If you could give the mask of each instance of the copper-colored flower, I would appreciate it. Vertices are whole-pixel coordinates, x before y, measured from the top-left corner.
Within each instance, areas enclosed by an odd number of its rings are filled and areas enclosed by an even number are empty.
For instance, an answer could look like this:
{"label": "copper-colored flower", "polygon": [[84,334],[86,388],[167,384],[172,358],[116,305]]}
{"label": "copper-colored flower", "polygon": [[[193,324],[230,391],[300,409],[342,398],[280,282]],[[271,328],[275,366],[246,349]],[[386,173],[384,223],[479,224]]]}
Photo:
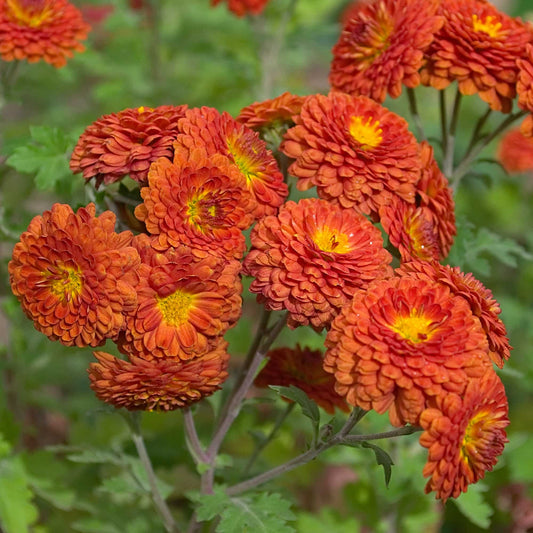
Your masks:
{"label": "copper-colored flower", "polygon": [[531,136],[527,137],[517,128],[507,132],[502,138],[498,147],[497,156],[504,169],[509,173],[521,173],[533,171],[533,139]]}
{"label": "copper-colored flower", "polygon": [[459,296],[467,301],[473,314],[479,318],[488,340],[490,358],[498,367],[502,368],[504,363],[510,356],[511,347],[508,340],[505,325],[498,316],[501,311],[499,304],[493,297],[493,293],[470,273],[464,274],[458,267],[444,266],[434,262],[429,263],[416,261],[403,264],[396,272],[400,275],[406,275],[410,278],[414,276],[421,279],[433,280],[449,288],[452,294]]}
{"label": "copper-colored flower", "polygon": [[374,279],[390,275],[390,254],[384,249],[380,232],[363,215],[319,199],[304,199],[297,203],[289,201],[280,210],[278,216],[269,216],[258,221],[251,234],[252,247],[243,264],[243,272],[254,277],[249,291],[258,294],[258,302],[264,302],[268,310],[289,310],[288,326],[292,328],[309,324],[318,331],[327,326],[356,291]]}
{"label": "copper-colored flower", "polygon": [[131,410],[160,411],[169,411],[186,407],[216,392],[228,376],[227,371],[229,356],[226,351],[227,343],[221,338],[215,348],[195,359],[186,361],[165,358],[149,361],[130,355],[130,361],[121,360],[105,352],[93,352],[99,363],[91,363],[88,370],[91,387],[99,399],[116,407]]}
{"label": "copper-colored flower", "polygon": [[319,197],[337,203],[345,207],[352,207],[365,214],[377,214],[380,206],[389,204],[395,194],[411,204],[415,199],[415,184],[420,177],[421,164],[418,146],[404,119],[364,96],[354,97],[340,93],[331,93],[327,96],[315,95],[306,98],[299,116],[295,117],[296,126],[288,130],[280,149],[288,156],[295,159],[288,171],[298,178],[297,187],[301,190],[306,190],[316,185]]}
{"label": "copper-colored flower", "polygon": [[122,352],[147,359],[171,357],[185,360],[198,357],[215,346],[219,339],[229,328],[234,326],[241,314],[241,294],[242,288],[239,276],[241,265],[237,260],[228,260],[201,250],[193,250],[183,246],[160,253],[152,248],[152,239],[145,235],[140,235],[134,240],[143,261],[141,280],[137,289],[138,307],[128,315],[126,328],[117,343]]}
{"label": "copper-colored flower", "polygon": [[236,119],[240,123],[253,130],[260,131],[264,129],[282,127],[290,127],[294,125],[294,116],[300,113],[305,97],[294,95],[289,92],[286,92],[275,98],[252,104],[242,109]]}
{"label": "copper-colored flower", "polygon": [[332,50],[333,58],[329,78],[332,88],[350,94],[367,96],[380,103],[384,102],[388,93],[391,97],[396,98],[401,94],[403,85],[412,89],[420,84],[419,71],[423,64],[424,52],[443,23],[442,17],[436,15],[438,0],[374,0],[357,6],[350,14],[339,39]]}
{"label": "copper-colored flower", "polygon": [[516,94],[516,84],[518,76],[517,60],[523,57],[527,42],[531,42],[531,33],[527,26],[519,19],[506,15],[484,0],[441,0],[438,14],[444,16],[445,22],[426,52],[427,62],[421,73],[422,83],[438,89],[445,89],[452,81],[457,80],[459,91],[465,95],[479,94],[482,100],[488,103],[492,109],[507,113],[511,111],[513,98]]}
{"label": "copper-colored flower", "polygon": [[146,184],[149,166],[160,157],[165,157],[171,160],[174,154],[173,143],[178,131],[178,120],[183,117],[187,106],[172,106],[168,105],[154,108],[142,107],[124,110],[120,112],[102,116],[87,128],[80,137],[71,157],[70,168],[75,173],[82,172],[86,181],[94,177],[97,187],[102,183],[109,184],[120,180],[127,175],[141,184]]}
{"label": "copper-colored flower", "polygon": [[207,151],[208,155],[219,153],[229,158],[237,168],[245,180],[245,185],[257,203],[254,213],[256,218],[275,213],[288,195],[288,189],[275,159],[263,140],[259,138],[259,134],[236,121],[226,112],[221,114],[214,108],[203,107],[188,110],[179,124],[182,135],[178,136],[175,146],[176,152],[180,152],[185,158],[189,157],[189,152],[199,147]]}
{"label": "copper-colored flower", "polygon": [[152,244],[160,250],[185,245],[206,250],[228,256],[240,258],[246,247],[245,238],[242,231],[250,226],[253,220],[253,209],[255,205],[246,188],[243,177],[229,159],[219,154],[208,156],[202,150],[192,150],[188,159],[183,158],[177,153],[173,163],[163,157],[153,164],[149,173],[149,186],[141,189],[141,193],[144,203],[136,207],[135,214],[138,219],[144,222],[149,233],[157,237],[157,243]]}
{"label": "copper-colored flower", "polygon": [[74,213],[69,205],[55,204],[52,209],[34,218],[15,246],[9,268],[12,290],[19,300],[26,315],[33,321],[36,328],[53,340],[58,340],[68,346],[97,346],[103,344],[107,338],[115,339],[124,325],[126,313],[135,308],[137,302],[136,291],[140,261],[138,252],[130,245],[132,237],[131,232],[115,233],[115,215],[108,210],[96,218],[94,203]]}
{"label": "copper-colored flower", "polygon": [[[228,9],[236,15],[242,17],[248,14],[253,15],[257,15],[261,13],[265,7],[269,0],[226,0],[228,5]],[[211,5],[214,6],[218,5],[222,0],[211,0]]]}
{"label": "copper-colored flower", "polygon": [[524,57],[517,60],[517,66],[519,70],[516,88],[518,96],[518,105],[521,109],[533,112],[533,44],[527,44]]}
{"label": "copper-colored flower", "polygon": [[308,348],[302,348],[298,344],[295,349],[285,348],[277,348],[267,353],[268,361],[254,381],[255,386],[265,388],[271,385],[284,386],[288,387],[292,385],[304,391],[309,398],[313,400],[328,413],[333,414],[336,407],[345,412],[350,410],[344,399],[336,393],[334,388],[335,382],[334,377],[324,371],[323,366],[323,357],[321,351]]}
{"label": "copper-colored flower", "polygon": [[383,413],[388,410],[391,423],[397,427],[408,423],[417,424],[420,415],[431,398],[451,393],[462,394],[470,378],[481,376],[490,365],[487,355],[488,348],[486,337],[479,321],[472,313],[467,302],[451,293],[448,288],[431,281],[404,277],[377,281],[357,293],[332,323],[325,342],[326,348],[324,368],[335,375],[337,392],[346,398],[349,404]]}
{"label": "copper-colored flower", "polygon": [[83,52],[86,48],[80,43],[87,38],[90,26],[85,23],[79,10],[66,0],[0,0],[0,55],[3,61],[22,60],[26,59],[30,64],[42,60],[58,68],[66,65],[67,59],[72,57],[74,52]]}
{"label": "copper-colored flower", "polygon": [[436,498],[446,501],[450,497],[457,497],[467,490],[469,484],[474,483],[484,478],[485,472],[492,470],[507,441],[505,427],[509,424],[507,400],[502,382],[493,370],[489,370],[483,377],[470,381],[463,395],[452,394],[435,398],[435,406],[424,411],[420,417],[420,424],[425,431],[420,435],[420,444],[428,449],[428,459],[423,471],[424,477],[430,477],[425,489],[426,493],[436,490]]}

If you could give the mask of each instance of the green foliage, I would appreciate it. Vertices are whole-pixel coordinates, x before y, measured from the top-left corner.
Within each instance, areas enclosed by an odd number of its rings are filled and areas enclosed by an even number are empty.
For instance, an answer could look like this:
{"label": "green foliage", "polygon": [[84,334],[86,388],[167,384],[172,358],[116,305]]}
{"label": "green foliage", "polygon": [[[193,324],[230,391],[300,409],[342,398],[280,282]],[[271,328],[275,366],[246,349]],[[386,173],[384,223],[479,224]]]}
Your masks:
{"label": "green foliage", "polygon": [[451,500],[456,505],[463,515],[467,517],[469,521],[483,529],[488,529],[491,521],[490,518],[494,512],[490,505],[483,499],[483,493],[487,491],[487,488],[481,483],[477,483],[477,484],[469,486],[467,492],[462,494],[458,498]]}

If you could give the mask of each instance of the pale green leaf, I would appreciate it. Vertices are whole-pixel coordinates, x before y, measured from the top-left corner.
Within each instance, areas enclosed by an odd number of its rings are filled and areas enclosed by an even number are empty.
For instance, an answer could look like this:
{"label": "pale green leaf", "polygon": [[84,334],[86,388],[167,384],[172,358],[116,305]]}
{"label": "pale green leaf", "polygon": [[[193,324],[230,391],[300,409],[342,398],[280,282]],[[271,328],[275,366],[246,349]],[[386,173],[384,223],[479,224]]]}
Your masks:
{"label": "pale green leaf", "polygon": [[484,500],[482,492],[488,489],[479,483],[478,484],[469,486],[468,491],[456,499],[450,500],[453,501],[460,511],[470,522],[483,529],[489,529],[491,521],[491,517],[494,511],[488,503]]}

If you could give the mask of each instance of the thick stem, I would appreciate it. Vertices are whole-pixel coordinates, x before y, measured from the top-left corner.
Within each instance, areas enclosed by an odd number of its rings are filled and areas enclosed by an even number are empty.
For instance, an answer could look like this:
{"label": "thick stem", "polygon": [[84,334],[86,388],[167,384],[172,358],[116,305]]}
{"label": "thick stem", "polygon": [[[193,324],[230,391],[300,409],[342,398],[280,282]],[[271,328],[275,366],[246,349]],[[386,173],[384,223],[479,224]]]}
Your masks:
{"label": "thick stem", "polygon": [[449,127],[446,140],[444,144],[445,148],[443,162],[443,172],[448,179],[452,176],[454,163],[455,136],[459,113],[461,100],[462,96],[459,89],[457,89]]}
{"label": "thick stem", "polygon": [[385,439],[408,435],[421,431],[421,428],[414,426],[405,426],[386,432],[372,434],[362,435],[349,435],[345,437],[342,442],[347,444],[375,440]]}
{"label": "thick stem", "polygon": [[179,530],[169,509],[158,488],[155,473],[150,458],[147,451],[143,437],[141,432],[138,413],[133,413],[127,420],[132,433],[132,439],[135,445],[140,460],[147,475],[153,502],[163,521],[164,527],[168,533],[179,533]]}
{"label": "thick stem", "polygon": [[419,140],[423,141],[427,140],[424,130],[422,120],[419,114],[418,109],[416,98],[416,94],[413,88],[408,88],[407,92],[409,103],[410,111],[412,116]]}

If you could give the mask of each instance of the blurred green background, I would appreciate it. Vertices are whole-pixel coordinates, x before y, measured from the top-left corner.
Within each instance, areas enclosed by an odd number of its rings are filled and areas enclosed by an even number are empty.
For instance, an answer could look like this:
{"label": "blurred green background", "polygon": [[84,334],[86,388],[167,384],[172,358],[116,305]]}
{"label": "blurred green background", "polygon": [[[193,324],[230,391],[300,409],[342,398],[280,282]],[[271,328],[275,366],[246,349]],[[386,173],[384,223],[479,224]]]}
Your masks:
{"label": "blurred green background", "polygon": [[[92,358],[90,350],[68,349],[36,332],[10,293],[7,266],[13,245],[30,220],[57,201],[83,206],[92,198],[81,177],[70,174],[68,157],[83,129],[101,115],[143,105],[153,107],[165,104],[215,107],[235,115],[245,105],[289,91],[299,95],[328,91],[329,53],[340,32],[338,20],[347,2],[336,0],[298,0],[295,14],[282,31],[290,0],[271,0],[264,18],[236,18],[222,5],[211,9],[208,0],[153,0],[136,9],[126,0],[75,2],[93,27],[85,53],[78,54],[59,71],[46,64],[20,64],[17,79],[1,110],[0,187],[0,294],[2,305],[0,320],[0,434],[0,516],[6,531],[128,533],[163,531],[151,506],[125,422],[98,402],[89,389],[86,369]],[[291,500],[296,518],[290,525],[302,532],[413,531],[525,531],[533,526],[532,394],[533,374],[533,263],[529,255],[533,250],[533,174],[507,176],[497,164],[481,163],[462,183],[456,196],[459,236],[449,261],[471,272],[495,293],[515,351],[501,373],[510,401],[509,443],[494,472],[458,499],[443,506],[423,493],[422,469],[426,456],[415,435],[383,444],[396,463],[388,489],[371,450],[334,449],[316,461],[265,487]],[[165,415],[149,414],[142,420],[148,447],[170,503],[179,518],[187,519],[187,491],[198,488],[198,477],[185,445],[180,412]],[[273,394],[261,392],[269,401],[243,409],[225,445],[228,482],[246,459],[255,444],[250,429],[269,431],[282,404]],[[256,468],[269,468],[301,452],[309,435],[308,422],[295,411],[279,438],[267,448]],[[244,317],[227,336],[235,367],[245,354],[260,311],[252,295],[245,295]],[[459,154],[467,141],[472,122],[486,109],[476,97],[464,98],[457,145]],[[22,174],[6,164],[6,159],[22,146],[32,146],[43,159],[40,167]],[[421,114],[430,132],[438,132],[436,91],[419,89]],[[277,344],[322,346],[323,337],[307,329],[284,333]],[[196,410],[201,438],[208,440],[212,413],[220,401],[220,392]],[[370,415],[360,424],[367,433],[389,428],[386,416]],[[508,14],[527,16],[531,0],[498,3]],[[409,120],[406,97],[384,103]],[[492,157],[498,143],[494,143],[482,155]],[[48,143],[36,142],[39,132],[49,138]]]}

